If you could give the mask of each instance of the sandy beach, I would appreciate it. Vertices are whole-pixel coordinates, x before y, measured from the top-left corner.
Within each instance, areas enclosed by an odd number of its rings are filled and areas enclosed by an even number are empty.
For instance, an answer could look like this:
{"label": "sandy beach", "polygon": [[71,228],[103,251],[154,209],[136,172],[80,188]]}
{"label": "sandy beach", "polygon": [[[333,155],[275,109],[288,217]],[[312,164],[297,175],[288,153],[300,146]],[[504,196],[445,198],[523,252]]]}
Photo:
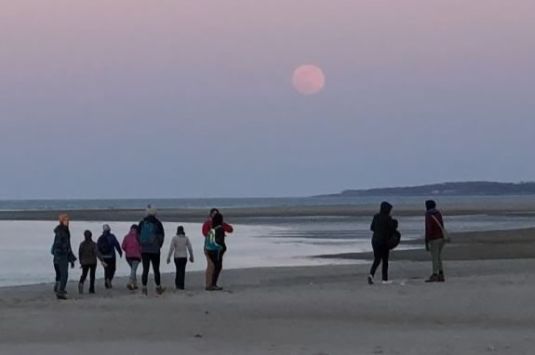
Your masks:
{"label": "sandy beach", "polygon": [[[0,288],[0,354],[93,354],[97,353],[134,354],[173,352],[189,354],[501,354],[532,354],[535,343],[535,307],[532,300],[535,289],[534,230],[469,234],[452,235],[454,241],[446,250],[447,283],[424,284],[431,266],[424,251],[394,251],[391,273],[394,284],[368,286],[365,281],[369,266],[361,264],[337,266],[228,270],[223,273],[224,292],[209,293],[202,289],[202,273],[194,272],[187,274],[187,291],[179,292],[170,289],[163,296],[131,294],[122,286],[127,281],[118,279],[113,290],[106,292],[100,284],[95,295],[77,295],[74,282],[69,284],[70,301],[57,301],[54,297],[51,284]],[[165,275],[163,284],[172,285],[171,275]],[[367,259],[369,254],[343,256]]]}

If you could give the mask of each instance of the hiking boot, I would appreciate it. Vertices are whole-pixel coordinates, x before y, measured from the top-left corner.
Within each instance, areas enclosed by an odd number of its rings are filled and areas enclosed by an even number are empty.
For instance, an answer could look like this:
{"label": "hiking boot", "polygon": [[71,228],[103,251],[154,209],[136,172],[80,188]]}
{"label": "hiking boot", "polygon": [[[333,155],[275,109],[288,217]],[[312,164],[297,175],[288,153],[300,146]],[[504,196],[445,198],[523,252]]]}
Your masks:
{"label": "hiking boot", "polygon": [[217,286],[213,286],[213,290],[216,291],[222,291],[223,289],[222,287],[215,285]]}
{"label": "hiking boot", "polygon": [[95,290],[94,287],[90,287],[89,290],[89,294],[95,294]]}
{"label": "hiking boot", "polygon": [[132,283],[128,283],[130,284],[126,284],[128,285],[126,286],[128,290],[132,291],[135,290],[135,289]]}
{"label": "hiking boot", "polygon": [[166,289],[161,286],[157,286],[156,288],[156,292],[159,296],[160,295],[164,293]]}
{"label": "hiking boot", "polygon": [[445,277],[443,272],[441,272],[443,271],[439,272],[438,277],[438,282],[445,282]]}
{"label": "hiking boot", "polygon": [[373,285],[374,283],[374,279],[372,275],[369,275],[367,278],[368,285]]}
{"label": "hiking boot", "polygon": [[382,283],[384,285],[388,285],[393,283],[392,281],[388,280],[382,280],[381,284]]}
{"label": "hiking boot", "polygon": [[60,292],[56,293],[56,296],[58,300],[66,300],[68,299],[66,294],[63,292]]}
{"label": "hiking boot", "polygon": [[148,295],[148,290],[146,286],[143,286],[142,289],[142,294],[146,296]]}
{"label": "hiking boot", "polygon": [[111,281],[110,283],[109,279],[105,279],[105,288],[107,289],[111,288]]}
{"label": "hiking boot", "polygon": [[83,294],[83,293],[84,284],[83,283],[79,283],[78,286],[78,290],[79,294]]}
{"label": "hiking boot", "polygon": [[439,282],[439,276],[437,274],[433,274],[426,280],[425,281],[426,283],[437,282]]}

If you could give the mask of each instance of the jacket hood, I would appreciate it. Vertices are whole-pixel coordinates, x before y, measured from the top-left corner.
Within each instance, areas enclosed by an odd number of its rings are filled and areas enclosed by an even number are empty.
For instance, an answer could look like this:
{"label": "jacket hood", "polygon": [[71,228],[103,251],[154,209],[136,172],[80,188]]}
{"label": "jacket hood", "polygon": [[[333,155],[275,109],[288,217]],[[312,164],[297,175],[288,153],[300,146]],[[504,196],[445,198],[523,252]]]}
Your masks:
{"label": "jacket hood", "polygon": [[389,215],[393,207],[391,204],[385,201],[381,203],[380,208],[380,213],[382,214]]}

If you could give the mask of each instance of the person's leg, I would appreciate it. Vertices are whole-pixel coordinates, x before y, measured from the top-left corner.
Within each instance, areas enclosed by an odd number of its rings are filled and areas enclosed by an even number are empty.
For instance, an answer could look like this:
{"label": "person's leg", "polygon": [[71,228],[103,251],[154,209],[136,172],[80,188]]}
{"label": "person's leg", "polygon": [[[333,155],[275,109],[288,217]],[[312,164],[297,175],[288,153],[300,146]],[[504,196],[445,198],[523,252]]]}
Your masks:
{"label": "person's leg", "polygon": [[105,287],[106,289],[110,288],[110,280],[109,282],[110,273],[111,259],[107,258],[104,258],[103,261],[105,264],[104,271]]}
{"label": "person's leg", "polygon": [[222,270],[223,262],[223,256],[224,252],[220,252],[218,253],[214,253],[216,254],[216,258],[214,260],[214,270],[213,279],[212,283],[214,287],[218,287],[218,281],[220,274]]}
{"label": "person's leg", "polygon": [[444,239],[440,239],[440,241],[438,253],[438,269],[439,271],[438,278],[441,282],[445,281],[444,271],[442,257],[442,253],[445,243]]}
{"label": "person's leg", "polygon": [[116,260],[117,259],[113,258],[109,260],[111,262],[109,266],[110,266],[109,276],[110,286],[111,288],[111,282],[113,279],[115,274],[116,268]]}
{"label": "person's leg", "polygon": [[376,270],[380,264],[382,255],[379,248],[378,247],[374,245],[373,247],[374,259],[372,266],[370,270],[370,275],[373,277],[375,274]]}
{"label": "person's leg", "polygon": [[130,279],[131,283],[134,288],[137,287],[137,270],[140,263],[140,261],[136,259],[131,261],[131,272]]}
{"label": "person's leg", "polygon": [[82,294],[83,292],[83,286],[88,274],[89,268],[89,266],[87,265],[83,265],[82,268],[82,274],[79,281],[78,288],[79,293]]}
{"label": "person's leg", "polygon": [[147,285],[148,281],[148,277],[150,265],[150,254],[143,253],[142,256],[142,269],[143,267],[142,274],[142,286],[145,288]]}
{"label": "person's leg", "polygon": [[214,262],[213,262],[211,254],[205,250],[205,254],[207,262],[207,266],[205,276],[205,284],[206,288],[208,288],[212,286],[213,277],[214,269]]}
{"label": "person's leg", "polygon": [[65,259],[59,261],[58,263],[60,274],[60,283],[58,293],[63,294],[65,294],[67,282],[68,280],[68,268],[69,264],[67,258],[63,258]]}
{"label": "person's leg", "polygon": [[160,255],[159,253],[157,254],[151,254],[151,261],[153,268],[154,277],[155,283],[158,289],[161,285],[160,272],[159,267],[160,269]]}
{"label": "person's leg", "polygon": [[180,289],[184,289],[185,287],[185,271],[187,262],[187,258],[176,258],[175,261],[177,265],[177,288]]}
{"label": "person's leg", "polygon": [[60,275],[59,266],[56,261],[53,264],[55,273],[55,277],[54,292],[57,293],[59,289],[60,279]]}
{"label": "person's leg", "polygon": [[96,270],[97,266],[98,265],[94,264],[90,266],[90,282],[89,293],[94,293],[95,291],[95,282]]}
{"label": "person's leg", "polygon": [[388,277],[389,259],[389,251],[388,247],[385,246],[382,251],[382,280],[384,281],[388,281]]}
{"label": "person's leg", "polygon": [[430,246],[430,249],[432,257],[432,261],[433,275],[438,275],[438,273],[440,269],[439,261],[440,247],[440,240],[433,240],[429,242]]}
{"label": "person's leg", "polygon": [[180,267],[179,262],[180,258],[174,258],[175,270],[175,286],[178,290],[179,288],[179,277]]}

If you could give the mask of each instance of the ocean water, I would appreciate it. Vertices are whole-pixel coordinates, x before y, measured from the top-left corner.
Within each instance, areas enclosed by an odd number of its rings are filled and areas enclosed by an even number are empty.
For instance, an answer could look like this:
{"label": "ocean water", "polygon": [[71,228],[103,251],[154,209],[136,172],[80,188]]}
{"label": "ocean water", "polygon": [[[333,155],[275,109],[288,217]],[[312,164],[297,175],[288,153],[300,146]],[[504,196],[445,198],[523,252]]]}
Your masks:
{"label": "ocean water", "polygon": [[[299,218],[286,218],[278,224],[235,225],[235,231],[227,240],[229,250],[225,256],[225,268],[236,268],[338,264],[351,262],[346,260],[333,260],[310,258],[316,255],[366,251],[371,250],[369,229],[370,219],[365,217],[353,218],[342,217],[322,218]],[[54,275],[50,250],[53,239],[53,229],[57,223],[49,221],[0,221],[0,286],[19,285],[53,281]],[[535,227],[535,220],[527,217],[474,215],[446,217],[446,225],[450,231],[477,231],[531,227]],[[188,270],[201,270],[205,268],[205,260],[202,250],[203,238],[200,233],[201,223],[183,223],[192,243],[196,260],[194,264],[188,264]],[[93,231],[95,241],[100,234],[103,222],[76,222],[71,223],[71,235],[72,246],[76,253],[84,230],[88,229]],[[419,238],[423,233],[423,217],[408,217],[400,219],[400,229],[404,239]],[[165,259],[171,237],[179,223],[165,223],[167,237],[162,250],[162,272],[174,272],[174,264],[166,265]],[[120,222],[111,222],[112,230],[120,242],[132,223]],[[118,263],[117,276],[128,276],[128,267],[123,258]],[[70,280],[80,278],[81,272],[78,265],[70,271]],[[99,266],[97,273],[98,279],[103,277],[103,269]]]}

